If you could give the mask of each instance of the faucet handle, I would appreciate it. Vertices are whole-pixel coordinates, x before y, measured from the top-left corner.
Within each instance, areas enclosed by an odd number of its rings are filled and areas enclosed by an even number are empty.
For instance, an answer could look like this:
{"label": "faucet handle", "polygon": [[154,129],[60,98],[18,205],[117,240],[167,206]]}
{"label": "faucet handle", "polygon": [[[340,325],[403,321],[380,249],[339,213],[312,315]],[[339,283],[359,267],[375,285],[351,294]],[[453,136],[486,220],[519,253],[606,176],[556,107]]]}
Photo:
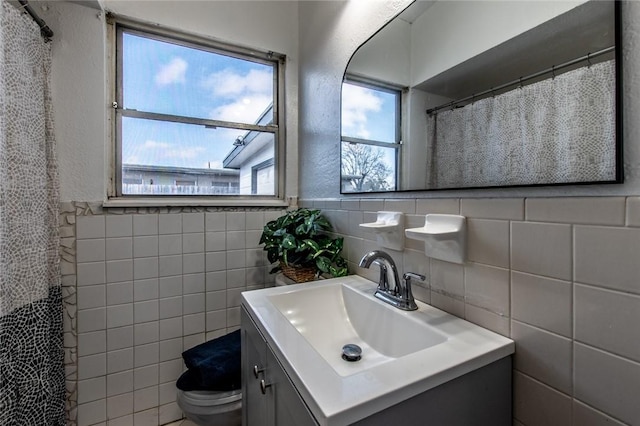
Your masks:
{"label": "faucet handle", "polygon": [[423,281],[427,278],[423,275],[411,272],[407,272],[403,274],[403,280],[404,284],[403,289],[404,294],[401,295],[413,307],[412,309],[417,309],[412,292],[411,279],[418,279]]}
{"label": "faucet handle", "polygon": [[407,272],[403,274],[403,280],[407,281],[405,282],[410,282],[410,279],[418,279],[422,281],[426,280],[426,276],[425,276],[421,274],[411,272]]}

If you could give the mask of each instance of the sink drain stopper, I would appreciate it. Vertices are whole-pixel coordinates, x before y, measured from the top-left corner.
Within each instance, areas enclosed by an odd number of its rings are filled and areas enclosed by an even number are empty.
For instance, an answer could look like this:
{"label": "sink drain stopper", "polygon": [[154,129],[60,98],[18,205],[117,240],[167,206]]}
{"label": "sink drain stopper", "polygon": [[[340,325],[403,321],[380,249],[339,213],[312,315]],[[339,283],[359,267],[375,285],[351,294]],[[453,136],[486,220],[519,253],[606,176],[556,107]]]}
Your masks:
{"label": "sink drain stopper", "polygon": [[362,349],[358,345],[354,344],[347,344],[342,347],[342,358],[346,361],[353,362],[357,361],[361,359]]}

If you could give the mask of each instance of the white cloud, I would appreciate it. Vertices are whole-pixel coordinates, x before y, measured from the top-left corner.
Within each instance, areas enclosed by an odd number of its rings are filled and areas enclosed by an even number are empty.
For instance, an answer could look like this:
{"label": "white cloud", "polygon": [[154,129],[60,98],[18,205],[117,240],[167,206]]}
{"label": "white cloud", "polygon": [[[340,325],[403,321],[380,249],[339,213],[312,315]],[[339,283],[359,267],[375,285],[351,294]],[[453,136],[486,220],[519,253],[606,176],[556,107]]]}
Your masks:
{"label": "white cloud", "polygon": [[267,96],[255,95],[251,96],[245,96],[231,103],[222,105],[216,108],[210,112],[210,118],[216,120],[231,121],[245,123],[254,123],[272,102],[272,98]]}
{"label": "white cloud", "polygon": [[369,132],[366,128],[367,122],[367,113],[380,111],[383,101],[370,90],[360,86],[345,84],[342,88],[342,126],[347,133],[363,138],[367,138],[370,136]]}
{"label": "white cloud", "polygon": [[144,148],[142,149],[158,149],[158,148],[163,149],[167,149],[172,145],[166,142],[160,142],[152,140],[146,140],[142,147]]}
{"label": "white cloud", "polygon": [[161,153],[160,158],[174,158],[191,160],[199,157],[206,152],[206,148],[202,147],[190,147],[192,148],[171,149]]}
{"label": "white cloud", "polygon": [[160,159],[174,159],[191,160],[199,157],[206,152],[206,148],[201,146],[189,147],[179,147],[173,144],[165,142],[160,142],[152,140],[147,140],[142,146],[142,150],[148,150],[153,152],[153,158]]}
{"label": "white cloud", "polygon": [[273,88],[273,74],[266,70],[258,70],[252,69],[245,75],[236,74],[232,69],[226,69],[219,72],[210,74],[202,83],[203,87],[211,90],[214,96],[219,97],[234,98],[248,94],[259,94],[271,96]]}
{"label": "white cloud", "polygon": [[136,155],[129,155],[123,162],[123,164],[140,164],[140,158]]}
{"label": "white cloud", "polygon": [[155,80],[156,84],[163,86],[175,83],[183,83],[186,81],[185,77],[188,66],[187,62],[181,58],[175,56],[169,63],[165,65],[156,73]]}
{"label": "white cloud", "polygon": [[273,75],[270,71],[253,69],[242,75],[230,69],[226,69],[219,72],[210,74],[200,85],[210,91],[213,97],[220,99],[226,99],[227,103],[218,106],[210,112],[209,118],[219,120],[247,123],[254,123],[273,101]]}

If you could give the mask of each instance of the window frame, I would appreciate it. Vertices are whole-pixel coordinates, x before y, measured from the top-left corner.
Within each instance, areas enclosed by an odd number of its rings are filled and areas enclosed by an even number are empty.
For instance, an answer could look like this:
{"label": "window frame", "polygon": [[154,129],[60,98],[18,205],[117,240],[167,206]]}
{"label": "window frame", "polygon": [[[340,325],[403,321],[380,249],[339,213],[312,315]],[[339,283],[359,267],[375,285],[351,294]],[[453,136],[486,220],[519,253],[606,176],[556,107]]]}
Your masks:
{"label": "window frame", "polygon": [[388,192],[397,191],[400,177],[400,169],[403,141],[403,108],[404,98],[407,88],[402,86],[369,78],[359,76],[351,74],[346,74],[342,82],[343,86],[345,83],[396,95],[395,102],[395,142],[386,142],[373,139],[365,139],[347,136],[342,133],[342,127],[340,133],[341,141],[340,150],[341,154],[340,181],[340,194],[363,193],[368,192],[354,192],[342,190],[342,143],[358,144],[395,149],[395,173],[394,180],[395,184],[393,189],[383,191]]}
{"label": "window frame", "polygon": [[[202,36],[109,14],[107,21],[108,36],[111,49],[111,72],[110,76],[112,91],[111,113],[108,117],[111,121],[109,181],[105,206],[165,206],[169,205],[210,206],[278,206],[287,205],[285,198],[285,157],[286,153],[285,122],[285,55],[218,41],[210,37]],[[240,130],[272,133],[274,141],[274,171],[277,175],[274,184],[274,195],[254,195],[248,194],[226,195],[154,195],[122,194],[122,121],[123,117],[139,118],[212,127],[229,128]],[[270,65],[274,68],[274,83],[273,118],[270,124],[249,124],[158,113],[123,108],[123,61],[122,36],[124,32],[156,40],[259,63]]]}

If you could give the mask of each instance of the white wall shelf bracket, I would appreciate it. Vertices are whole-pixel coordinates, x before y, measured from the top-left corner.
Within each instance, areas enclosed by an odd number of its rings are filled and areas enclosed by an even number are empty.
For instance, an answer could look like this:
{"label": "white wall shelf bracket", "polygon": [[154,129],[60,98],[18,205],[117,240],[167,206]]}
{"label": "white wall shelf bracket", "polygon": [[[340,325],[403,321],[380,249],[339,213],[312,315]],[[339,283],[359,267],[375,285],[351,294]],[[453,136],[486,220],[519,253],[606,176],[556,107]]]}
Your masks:
{"label": "white wall shelf bracket", "polygon": [[425,247],[425,255],[432,258],[460,264],[465,263],[466,253],[466,217],[458,215],[436,214],[427,214],[425,217],[425,225],[420,228],[412,228],[404,230],[407,238],[424,241]]}
{"label": "white wall shelf bracket", "polygon": [[404,235],[403,231],[404,223],[404,215],[402,212],[380,211],[377,214],[376,222],[359,224],[359,226],[375,233],[376,234],[377,244],[381,247],[396,250],[404,250]]}

